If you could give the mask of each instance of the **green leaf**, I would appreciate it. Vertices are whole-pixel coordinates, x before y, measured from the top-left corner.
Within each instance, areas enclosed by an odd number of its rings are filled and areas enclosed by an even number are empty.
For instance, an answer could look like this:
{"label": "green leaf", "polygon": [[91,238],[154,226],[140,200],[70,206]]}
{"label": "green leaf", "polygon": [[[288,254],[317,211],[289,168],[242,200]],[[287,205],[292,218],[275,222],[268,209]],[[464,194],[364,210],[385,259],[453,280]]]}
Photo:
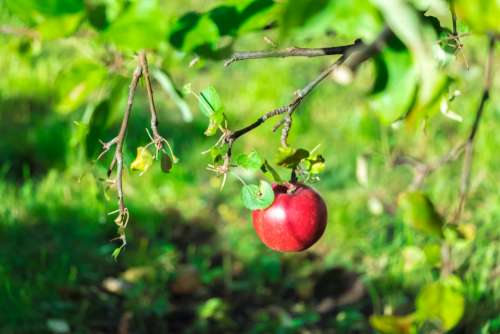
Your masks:
{"label": "green leaf", "polygon": [[299,149],[294,149],[290,147],[280,147],[278,151],[277,162],[278,165],[288,168],[295,168],[301,161],[309,156],[309,152],[306,150],[301,148]]}
{"label": "green leaf", "polygon": [[498,0],[476,0],[472,1],[468,0],[454,0],[458,18],[465,20],[473,31],[482,33],[487,32],[500,32],[500,5]]}
{"label": "green leaf", "polygon": [[423,247],[423,250],[428,264],[434,267],[440,267],[441,263],[441,246],[438,244],[433,243],[435,244],[428,244]]}
{"label": "green leaf", "polygon": [[337,34],[349,38],[361,38],[365,40],[371,40],[375,38],[377,33],[382,29],[383,21],[376,7],[368,0],[359,0],[355,1],[349,0],[338,0],[334,1],[331,1],[325,13],[332,27]]}
{"label": "green leaf", "polygon": [[213,113],[216,113],[222,110],[222,103],[216,89],[212,86],[208,86],[200,92],[199,97],[198,95],[199,107],[200,111],[206,116],[210,118]]}
{"label": "green leaf", "polygon": [[294,0],[292,1],[287,1],[284,5],[280,24],[281,32],[280,30],[281,36],[285,36],[291,32],[296,28],[304,25],[310,20],[324,9],[328,5],[329,1],[327,0]]}
{"label": "green leaf", "polygon": [[17,16],[25,20],[39,21],[41,16],[46,18],[49,17],[53,17],[81,12],[85,9],[85,5],[84,0],[47,1],[33,0],[6,0],[5,2],[8,8]]}
{"label": "green leaf", "polygon": [[152,164],[153,162],[153,157],[151,153],[149,152],[147,148],[143,147],[138,147],[137,150],[137,154],[135,159],[131,164],[130,166],[131,170],[138,171],[142,174],[148,170]]}
{"label": "green leaf", "polygon": [[280,8],[277,3],[272,0],[254,0],[244,7],[240,13],[240,25],[238,29],[239,34],[260,29],[272,23],[277,20],[278,9]]}
{"label": "green leaf", "polygon": [[115,261],[116,261],[121,252],[123,248],[123,246],[121,246],[116,248],[115,248],[112,253],[112,256]]}
{"label": "green leaf", "polygon": [[418,89],[414,105],[411,111],[411,123],[415,124],[430,112],[428,110],[435,110],[436,102],[439,96],[443,93],[449,78],[440,70],[438,60],[436,53],[440,47],[436,44],[437,38],[436,33],[432,23],[427,20],[406,1],[394,0],[374,0],[374,2],[381,11],[390,27],[398,37],[411,51],[416,70],[418,83]]}
{"label": "green leaf", "polygon": [[268,207],[273,203],[274,199],[274,192],[271,186],[268,182],[261,180],[259,186],[252,184],[246,185],[242,187],[241,194],[243,203],[245,207],[251,210],[264,209]]}
{"label": "green leaf", "polygon": [[386,315],[372,315],[369,320],[372,327],[378,332],[384,334],[412,334],[416,332],[413,325],[414,319],[413,315],[402,316]]}
{"label": "green leaf", "polygon": [[375,81],[369,99],[370,107],[381,116],[381,119],[386,123],[391,123],[403,116],[409,111],[415,101],[418,79],[416,70],[412,60],[411,52],[396,38],[393,38],[383,50],[383,51],[374,58],[375,70]]}
{"label": "green leaf", "polygon": [[222,161],[223,154],[226,152],[220,147],[218,146],[213,146],[210,150],[209,152],[211,157],[214,164],[216,164]]}
{"label": "green leaf", "polygon": [[113,43],[122,49],[134,51],[142,49],[151,49],[158,48],[160,44],[164,41],[167,34],[168,22],[166,15],[154,0],[145,2],[135,2],[126,8],[128,9],[112,22],[102,35],[104,39]]}
{"label": "green leaf", "polygon": [[253,151],[248,154],[241,154],[237,156],[235,160],[234,160],[237,165],[243,168],[251,169],[252,170],[256,170],[260,169],[264,162],[262,158],[260,156],[256,151]]}
{"label": "green leaf", "polygon": [[209,118],[209,124],[205,132],[203,133],[207,136],[212,136],[216,134],[218,129],[220,125],[221,126],[225,119],[225,116],[223,112],[219,111],[211,114]]}
{"label": "green leaf", "polygon": [[319,154],[314,154],[316,155],[310,156],[304,160],[304,164],[306,169],[309,173],[314,175],[319,174],[325,169],[325,160],[323,156]]}
{"label": "green leaf", "polygon": [[61,16],[53,17],[47,19],[42,22],[37,28],[40,35],[44,40],[52,40],[60,38],[65,37],[75,32],[75,31],[79,26],[81,22],[83,17],[82,13],[78,13],[74,14],[69,14]]}
{"label": "green leaf", "polygon": [[58,79],[58,86],[60,87],[59,98],[56,109],[60,112],[67,113],[74,111],[85,103],[89,101],[95,102],[92,96],[102,84],[106,76],[106,70],[100,65],[85,61],[77,63],[67,71],[62,73]]}
{"label": "green leaf", "polygon": [[439,321],[441,326],[442,330],[447,331],[455,327],[462,317],[465,305],[465,299],[460,291],[461,283],[459,279],[453,275],[444,280],[431,283],[422,288],[417,297],[416,302],[416,312],[419,319],[430,321]]}
{"label": "green leaf", "polygon": [[208,13],[204,15],[192,12],[189,12],[179,19],[174,26],[170,34],[169,41],[173,46],[186,52],[191,52],[203,47],[207,47],[212,50],[220,37],[219,30],[216,24],[211,19]]}
{"label": "green leaf", "polygon": [[152,71],[153,76],[158,82],[162,88],[169,96],[172,100],[177,106],[181,113],[182,117],[185,122],[191,122],[193,118],[191,111],[188,105],[183,98],[179,93],[170,77],[164,72],[157,69]]}
{"label": "green leaf", "polygon": [[273,167],[269,164],[267,160],[266,159],[261,167],[261,170],[264,174],[267,177],[271,180],[278,183],[282,182],[282,180],[280,176]]}
{"label": "green leaf", "polygon": [[418,191],[406,192],[401,194],[398,199],[398,206],[402,213],[403,221],[414,228],[436,236],[443,237],[443,221],[430,199],[423,193]]}
{"label": "green leaf", "polygon": [[402,249],[403,269],[406,273],[422,267],[422,265],[426,263],[426,257],[424,251],[418,247],[414,246],[407,246]]}

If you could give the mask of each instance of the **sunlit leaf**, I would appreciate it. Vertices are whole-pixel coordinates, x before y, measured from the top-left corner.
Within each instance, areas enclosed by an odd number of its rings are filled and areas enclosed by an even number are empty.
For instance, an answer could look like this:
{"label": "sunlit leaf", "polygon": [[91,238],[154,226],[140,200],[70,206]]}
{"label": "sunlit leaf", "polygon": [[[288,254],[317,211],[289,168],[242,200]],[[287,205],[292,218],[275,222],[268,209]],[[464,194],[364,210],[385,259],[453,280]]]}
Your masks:
{"label": "sunlit leaf", "polygon": [[325,166],[325,161],[324,157],[320,154],[314,154],[314,155],[308,157],[308,158],[304,159],[304,165],[306,169],[310,174],[315,175],[319,174],[324,171],[326,164]]}
{"label": "sunlit leaf", "polygon": [[135,2],[127,7],[126,11],[112,22],[103,34],[103,38],[113,43],[117,46],[126,50],[136,51],[141,49],[156,48],[164,41],[167,34],[168,22],[166,15],[156,3],[155,1],[147,2]]}
{"label": "sunlit leaf", "polygon": [[66,71],[62,73],[58,79],[60,89],[59,96],[59,100],[57,106],[57,110],[63,113],[68,113],[76,110],[86,102],[90,100],[92,96],[102,84],[106,75],[106,70],[98,64],[96,64],[84,61],[75,64]]}
{"label": "sunlit leaf", "polygon": [[398,206],[401,211],[404,222],[416,229],[437,236],[442,237],[443,233],[442,229],[443,221],[430,199],[424,193],[417,191],[412,192],[406,192],[399,195],[398,202]]}
{"label": "sunlit leaf", "polygon": [[279,5],[278,3],[272,0],[253,0],[246,5],[240,12],[240,25],[238,28],[238,33],[241,34],[242,33],[260,29],[271,24],[277,20]]}
{"label": "sunlit leaf", "polygon": [[370,107],[380,115],[381,119],[388,124],[405,115],[411,108],[415,101],[418,80],[416,68],[413,63],[411,53],[397,38],[393,38],[387,47],[385,47],[381,53],[374,58],[375,70],[376,75],[374,85],[369,98]]}
{"label": "sunlit leaf", "polygon": [[264,162],[262,158],[260,156],[256,151],[253,151],[248,154],[241,154],[237,156],[235,160],[234,160],[237,165],[241,167],[253,170],[259,170],[263,164]]}
{"label": "sunlit leaf", "polygon": [[219,95],[216,89],[212,86],[208,86],[200,92],[198,97],[199,103],[199,109],[205,116],[210,117],[214,113],[221,111],[222,107],[222,103]]}
{"label": "sunlit leaf", "polygon": [[198,47],[208,46],[209,49],[213,48],[220,37],[219,30],[216,24],[210,18],[209,14],[203,15],[193,12],[189,12],[179,19],[174,26],[171,31],[169,40],[173,46],[184,51],[189,52],[195,51]]}
{"label": "sunlit leaf", "polygon": [[370,317],[370,325],[378,332],[382,334],[412,334],[416,332],[413,325],[414,319],[413,315],[402,316],[384,315],[374,315]]}
{"label": "sunlit leaf", "polygon": [[137,171],[141,172],[141,174],[145,172],[150,168],[153,163],[153,157],[152,155],[147,148],[143,147],[138,147],[137,150],[137,154],[135,159],[131,164],[130,166],[131,170]]}
{"label": "sunlit leaf", "polygon": [[50,40],[65,37],[75,32],[81,22],[83,17],[82,13],[77,13],[75,14],[70,14],[49,18],[43,21],[37,28],[40,35],[44,40]]}
{"label": "sunlit leaf", "polygon": [[458,17],[459,19],[463,19],[471,27],[473,31],[480,32],[500,32],[500,4],[498,0],[476,0],[472,1],[468,0],[454,0]]}
{"label": "sunlit leaf", "polygon": [[302,26],[323,10],[328,4],[330,2],[327,0],[295,0],[285,2],[280,23],[281,35],[284,36],[290,33],[294,29]]}
{"label": "sunlit leaf", "polygon": [[289,168],[295,168],[301,161],[309,156],[309,152],[306,150],[301,148],[299,149],[295,149],[291,147],[280,147],[278,150],[277,160],[277,164],[284,167]]}
{"label": "sunlit leaf", "polygon": [[205,132],[203,133],[207,136],[212,136],[216,134],[220,126],[222,126],[225,119],[225,116],[223,112],[219,110],[219,111],[212,113],[209,117],[209,124]]}
{"label": "sunlit leaf", "polygon": [[223,319],[228,315],[226,315],[228,308],[227,304],[222,299],[214,297],[207,300],[207,301],[200,305],[198,312],[200,318],[205,319],[213,319],[219,321]]}
{"label": "sunlit leaf", "polygon": [[414,105],[410,111],[411,120],[409,118],[409,124],[418,124],[418,121],[428,114],[439,98],[444,91],[449,81],[449,77],[442,72],[438,65],[438,61],[435,55],[435,47],[437,39],[436,32],[432,24],[426,20],[408,3],[404,1],[394,0],[375,0],[374,2],[383,14],[388,24],[401,41],[406,45],[411,52],[415,65],[416,72],[418,76],[418,89]]}
{"label": "sunlit leaf", "polygon": [[269,207],[273,203],[274,199],[274,192],[270,184],[265,181],[261,180],[259,186],[252,184],[244,185],[241,191],[242,200],[245,207],[251,210],[263,209]]}
{"label": "sunlit leaf", "polygon": [[435,267],[439,267],[441,264],[441,246],[438,244],[428,244],[423,247],[423,250],[428,264]]}
{"label": "sunlit leaf", "polygon": [[416,310],[417,316],[421,319],[429,321],[438,321],[442,329],[447,331],[455,327],[460,320],[463,314],[465,305],[465,300],[460,290],[461,281],[456,277],[452,276],[444,280],[431,283],[422,288],[417,297],[416,302]]}
{"label": "sunlit leaf", "polygon": [[403,265],[403,269],[405,272],[409,272],[419,267],[425,263],[426,259],[424,251],[418,247],[414,246],[405,246],[402,251],[402,257],[404,262]]}

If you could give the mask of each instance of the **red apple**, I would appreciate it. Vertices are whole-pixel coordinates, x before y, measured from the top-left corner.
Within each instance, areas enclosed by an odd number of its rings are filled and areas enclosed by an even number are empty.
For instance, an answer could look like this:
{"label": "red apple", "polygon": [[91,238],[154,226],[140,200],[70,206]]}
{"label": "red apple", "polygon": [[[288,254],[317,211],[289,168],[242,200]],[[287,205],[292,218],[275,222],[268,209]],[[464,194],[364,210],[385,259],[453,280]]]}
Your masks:
{"label": "red apple", "polygon": [[275,198],[271,206],[265,209],[254,210],[252,213],[254,227],[257,234],[263,243],[271,249],[282,252],[293,252],[302,251],[313,245],[322,235],[325,229],[327,221],[327,211],[325,203],[319,194],[306,185],[286,183],[287,184],[273,184]]}

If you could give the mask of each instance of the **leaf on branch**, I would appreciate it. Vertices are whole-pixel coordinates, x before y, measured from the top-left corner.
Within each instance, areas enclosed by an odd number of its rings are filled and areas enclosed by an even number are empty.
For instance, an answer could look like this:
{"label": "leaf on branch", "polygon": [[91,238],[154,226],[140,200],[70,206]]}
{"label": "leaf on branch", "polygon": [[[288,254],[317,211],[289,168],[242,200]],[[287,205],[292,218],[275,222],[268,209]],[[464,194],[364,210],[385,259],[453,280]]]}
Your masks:
{"label": "leaf on branch", "polygon": [[165,173],[169,173],[172,168],[173,164],[173,162],[169,155],[163,152],[161,152],[161,162],[160,160],[161,166],[161,170]]}
{"label": "leaf on branch", "polygon": [[277,160],[277,164],[284,167],[294,169],[292,168],[296,168],[299,163],[304,159],[309,158],[309,153],[307,150],[300,148],[301,149],[296,149],[289,147],[280,147],[278,150]]}
{"label": "leaf on branch", "polygon": [[197,96],[199,103],[199,109],[205,116],[209,117],[213,114],[218,112],[222,110],[222,103],[219,95],[216,89],[212,86],[208,86],[200,92],[199,96]]}
{"label": "leaf on branch", "polygon": [[375,72],[375,81],[369,97],[369,103],[371,108],[380,115],[381,119],[388,124],[405,115],[411,108],[414,102],[417,89],[417,74],[410,51],[402,44],[400,40],[394,37],[382,51],[374,58]]}
{"label": "leaf on branch", "polygon": [[262,173],[263,172],[265,176],[269,178],[269,179],[278,183],[282,182],[282,180],[280,176],[273,167],[269,164],[267,160],[262,164],[261,169]]}
{"label": "leaf on branch", "polygon": [[264,162],[262,158],[260,156],[256,151],[253,151],[248,154],[241,154],[236,157],[235,162],[240,167],[252,170],[258,170],[263,166]]}
{"label": "leaf on branch", "polygon": [[209,118],[209,124],[207,128],[204,133],[207,136],[212,136],[216,134],[219,128],[223,123],[225,119],[225,115],[222,111],[218,111],[211,114]]}
{"label": "leaf on branch", "polygon": [[457,15],[467,23],[473,31],[482,33],[489,32],[500,31],[500,7],[497,0],[477,0],[473,1],[467,0],[455,0]]}
{"label": "leaf on branch", "polygon": [[450,77],[444,74],[439,65],[439,58],[436,54],[436,47],[440,49],[437,45],[437,35],[433,24],[433,20],[429,20],[408,3],[408,2],[396,0],[375,0],[374,2],[382,13],[391,29],[396,35],[410,50],[417,77],[418,87],[415,98],[408,113],[408,123],[415,125],[432,111],[437,111],[439,107],[438,103],[440,96],[445,93],[450,81]]}
{"label": "leaf on branch", "polygon": [[309,158],[304,159],[304,165],[309,174],[316,175],[322,173],[325,168],[325,160],[323,156],[319,154],[314,154],[314,155],[307,157]]}
{"label": "leaf on branch", "polygon": [[274,199],[274,192],[271,186],[268,182],[261,180],[259,186],[252,184],[244,185],[241,191],[241,195],[243,203],[245,207],[251,210],[264,209],[268,207],[273,203]]}
{"label": "leaf on branch", "polygon": [[135,171],[139,171],[141,175],[147,171],[153,163],[153,157],[146,147],[138,147],[137,150],[137,154],[135,159],[131,164],[130,166],[131,170]]}
{"label": "leaf on branch", "polygon": [[213,146],[209,151],[213,163],[216,164],[220,163],[223,159],[223,154],[226,152],[221,147],[217,146]]}
{"label": "leaf on branch", "polygon": [[377,331],[383,334],[408,334],[413,333],[413,326],[414,318],[412,314],[404,316],[384,315],[374,315],[370,317],[370,325]]}
{"label": "leaf on branch", "polygon": [[458,277],[454,276],[449,276],[445,279],[431,283],[423,287],[419,293],[416,300],[416,313],[418,318],[425,321],[439,321],[442,330],[447,331],[453,328],[460,320],[463,314],[465,306],[465,299],[460,291],[462,283]]}
{"label": "leaf on branch", "polygon": [[406,192],[399,195],[398,202],[398,207],[401,211],[404,222],[414,228],[439,237],[443,237],[443,222],[442,218],[436,210],[433,204],[426,194],[418,191]]}

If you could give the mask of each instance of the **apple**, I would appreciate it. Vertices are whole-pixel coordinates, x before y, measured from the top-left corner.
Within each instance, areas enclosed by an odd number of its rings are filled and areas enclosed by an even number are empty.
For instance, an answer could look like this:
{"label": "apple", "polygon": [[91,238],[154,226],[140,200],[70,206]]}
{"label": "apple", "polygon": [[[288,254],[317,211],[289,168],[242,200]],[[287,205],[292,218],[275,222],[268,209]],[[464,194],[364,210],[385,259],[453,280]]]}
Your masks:
{"label": "apple", "polygon": [[295,252],[302,251],[312,246],[322,235],[325,229],[327,221],[327,209],[325,203],[320,195],[310,187],[300,183],[287,183],[283,184],[273,184],[273,189],[275,196],[273,203],[268,207],[264,209],[260,209],[252,211],[253,224],[255,231],[263,243],[268,247],[274,250],[282,252]]}

